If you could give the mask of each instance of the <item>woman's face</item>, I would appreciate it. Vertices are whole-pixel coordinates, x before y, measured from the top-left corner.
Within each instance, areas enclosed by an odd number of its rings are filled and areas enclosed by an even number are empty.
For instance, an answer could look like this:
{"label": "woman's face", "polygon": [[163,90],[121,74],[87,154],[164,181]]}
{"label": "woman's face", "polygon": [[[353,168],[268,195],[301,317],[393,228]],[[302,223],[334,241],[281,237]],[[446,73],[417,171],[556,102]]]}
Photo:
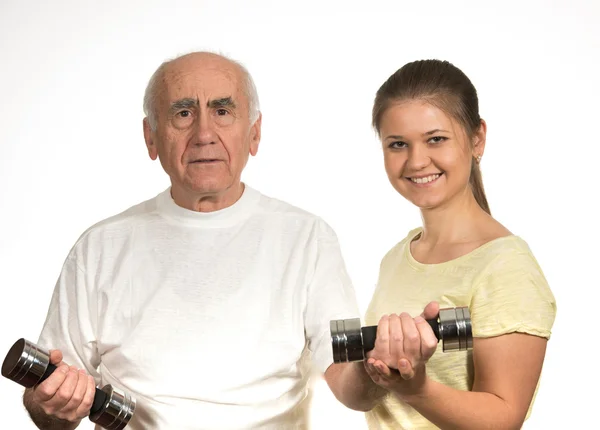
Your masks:
{"label": "woman's face", "polygon": [[416,100],[392,104],[382,115],[380,125],[380,135],[383,147],[385,167],[390,183],[401,195],[421,209],[431,209],[446,205],[457,196],[472,193],[469,182],[472,158],[482,154],[485,140],[485,125],[482,121],[482,127],[476,134],[473,145],[461,124],[436,107],[423,101]]}

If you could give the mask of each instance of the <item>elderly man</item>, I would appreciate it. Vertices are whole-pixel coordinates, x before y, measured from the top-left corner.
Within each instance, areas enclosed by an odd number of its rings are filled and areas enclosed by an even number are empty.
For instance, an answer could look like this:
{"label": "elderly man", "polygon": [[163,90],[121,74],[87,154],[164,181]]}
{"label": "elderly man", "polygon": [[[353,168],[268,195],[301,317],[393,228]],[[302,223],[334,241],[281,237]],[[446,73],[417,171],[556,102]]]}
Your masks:
{"label": "elderly man", "polygon": [[171,180],[171,186],[160,194],[88,229],[75,244],[64,263],[38,344],[49,349],[59,369],[40,385],[25,392],[24,403],[38,428],[74,429],[90,410],[95,385],[111,384],[132,394],[137,400],[137,409],[128,429],[300,429],[306,427],[307,383],[311,368],[321,371],[337,398],[352,409],[367,410],[381,394],[360,364],[333,365],[328,321],[358,315],[354,291],[344,265],[334,231],[318,217],[261,193],[242,182],[240,177],[250,155],[256,155],[261,137],[261,116],[253,80],[241,65],[213,53],[192,53],[162,64],[149,82],[144,101],[144,136],[150,158],[159,161]]}

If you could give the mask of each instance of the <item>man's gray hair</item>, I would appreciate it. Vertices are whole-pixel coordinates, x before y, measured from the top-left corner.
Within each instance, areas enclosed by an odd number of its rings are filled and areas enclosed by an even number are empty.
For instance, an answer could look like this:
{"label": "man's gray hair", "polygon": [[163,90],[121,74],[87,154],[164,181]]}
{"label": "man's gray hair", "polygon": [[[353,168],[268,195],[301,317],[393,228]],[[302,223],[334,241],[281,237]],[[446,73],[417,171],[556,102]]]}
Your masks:
{"label": "man's gray hair", "polygon": [[[143,105],[144,114],[146,115],[151,129],[156,131],[157,121],[157,111],[156,104],[161,81],[168,65],[179,58],[190,54],[184,54],[162,63],[152,75],[148,83],[144,94]],[[244,91],[248,101],[249,115],[250,123],[253,124],[258,119],[260,111],[259,100],[258,95],[254,81],[248,70],[240,63],[224,55],[214,53],[207,51],[197,52],[200,53],[208,53],[220,56],[238,67],[241,72],[243,77]]]}

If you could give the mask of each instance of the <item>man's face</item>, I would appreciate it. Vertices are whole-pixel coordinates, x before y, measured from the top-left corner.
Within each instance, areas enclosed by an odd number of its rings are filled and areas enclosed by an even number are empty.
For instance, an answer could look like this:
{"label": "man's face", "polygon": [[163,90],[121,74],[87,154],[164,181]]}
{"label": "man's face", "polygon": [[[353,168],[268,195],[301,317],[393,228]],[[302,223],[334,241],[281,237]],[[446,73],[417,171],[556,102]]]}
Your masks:
{"label": "man's face", "polygon": [[238,67],[224,59],[210,54],[194,54],[181,58],[168,65],[162,77],[155,103],[156,129],[151,130],[147,120],[144,121],[145,138],[150,157],[154,160],[158,157],[162,166],[171,179],[173,196],[185,196],[185,200],[209,197],[235,201],[239,195],[228,199],[239,191],[242,171],[246,164],[250,154],[254,156],[257,152],[260,139],[260,117],[254,124],[250,123],[248,103],[242,74]]}

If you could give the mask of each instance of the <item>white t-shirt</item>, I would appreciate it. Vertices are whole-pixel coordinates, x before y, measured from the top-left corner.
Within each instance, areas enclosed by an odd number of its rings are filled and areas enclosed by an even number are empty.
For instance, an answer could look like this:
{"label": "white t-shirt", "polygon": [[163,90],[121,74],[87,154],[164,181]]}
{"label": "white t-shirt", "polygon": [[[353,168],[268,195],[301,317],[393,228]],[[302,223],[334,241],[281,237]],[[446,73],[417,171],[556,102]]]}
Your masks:
{"label": "white t-shirt", "polygon": [[359,316],[355,293],[346,271],[335,233],[322,219],[246,186],[242,197],[231,207],[208,213],[194,212],[175,205],[168,190],[88,229],[76,243],[67,258],[53,295],[46,320],[38,344],[48,349],[61,349],[65,362],[87,369],[100,387],[110,384],[133,395],[137,401],[136,413],[127,428],[132,430],[169,429],[301,429],[307,427],[306,400],[311,369],[324,372],[332,362],[329,320]]}

